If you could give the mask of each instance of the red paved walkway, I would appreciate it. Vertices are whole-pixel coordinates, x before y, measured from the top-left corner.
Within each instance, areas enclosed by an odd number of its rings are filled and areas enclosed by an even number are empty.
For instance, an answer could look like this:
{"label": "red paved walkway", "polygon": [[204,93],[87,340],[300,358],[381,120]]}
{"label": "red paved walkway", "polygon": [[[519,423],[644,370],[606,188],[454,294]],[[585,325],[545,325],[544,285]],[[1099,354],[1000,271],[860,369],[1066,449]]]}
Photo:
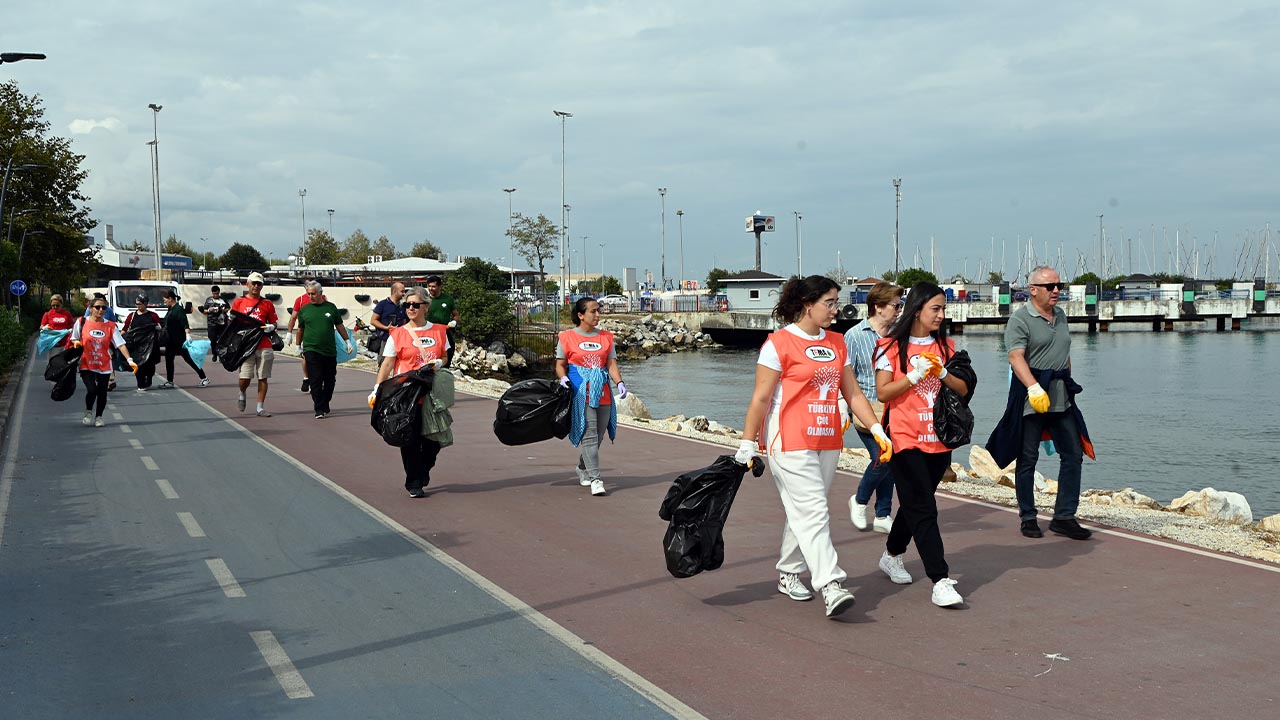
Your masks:
{"label": "red paved walkway", "polygon": [[[664,570],[657,508],[672,478],[729,450],[624,427],[601,455],[610,496],[591,498],[570,470],[577,454],[565,440],[509,449],[491,435],[494,400],[463,395],[454,411],[457,445],[443,450],[427,500],[410,500],[402,489],[399,456],[369,429],[365,402],[372,376],[342,369],[330,419],[313,420],[308,397],[298,392],[299,365],[280,361],[269,403],[273,419],[239,418],[245,425],[710,718],[908,717],[1015,718],[1157,718],[1280,717],[1280,624],[1274,604],[1280,573],[1266,569],[1099,533],[1090,542],[1022,539],[1012,512],[949,497],[940,498],[943,534],[952,571],[969,606],[954,611],[936,608],[914,549],[906,564],[918,582],[909,586],[892,585],[875,566],[885,536],[854,531],[843,508],[856,480],[842,473],[833,492],[834,537],[858,604],[837,622],[823,617],[821,602],[795,603],[775,591],[775,561],[783,513],[770,477],[745,481],[726,530],[726,567],[690,579],[674,580]],[[236,418],[231,378],[218,372],[201,397]]]}

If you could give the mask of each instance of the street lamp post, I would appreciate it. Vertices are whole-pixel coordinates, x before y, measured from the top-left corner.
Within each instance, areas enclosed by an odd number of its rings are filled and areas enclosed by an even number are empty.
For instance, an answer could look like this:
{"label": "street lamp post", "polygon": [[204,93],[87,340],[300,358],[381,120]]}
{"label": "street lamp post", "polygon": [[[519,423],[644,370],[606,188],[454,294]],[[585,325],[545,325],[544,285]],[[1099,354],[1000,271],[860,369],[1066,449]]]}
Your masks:
{"label": "street lamp post", "polygon": [[46,59],[46,55],[42,53],[6,52],[0,54],[0,64],[8,63],[12,63],[24,60],[42,60]]}
{"label": "street lamp post", "polygon": [[568,205],[566,204],[565,185],[565,127],[567,118],[573,117],[573,113],[553,110],[553,114],[561,119],[562,129],[562,160],[561,164],[562,172],[561,182],[562,198],[562,212],[560,254],[560,266],[562,283],[561,288],[562,293],[566,292],[568,281],[566,274],[566,261],[567,241],[566,226]]}
{"label": "street lamp post", "polygon": [[3,218],[3,211],[8,182],[11,172],[18,171],[24,171],[40,169],[46,166],[38,164],[25,164],[13,167],[13,158],[11,157],[6,164],[3,180],[0,184],[0,218]]}
{"label": "street lamp post", "polygon": [[600,261],[601,272],[600,285],[600,290],[602,297],[605,293],[604,278],[604,253],[605,243],[598,243],[601,252]]}
{"label": "street lamp post", "polygon": [[802,262],[802,243],[801,226],[802,214],[798,211],[793,211],[796,222],[796,235],[797,257],[797,277],[803,277]]}
{"label": "street lamp post", "polygon": [[508,197],[508,226],[509,248],[509,258],[511,274],[511,290],[516,291],[516,284],[514,270],[514,254],[513,245],[514,239],[512,234],[513,226],[512,193],[516,192],[517,188],[505,188],[504,191]]}
{"label": "street lamp post", "polygon": [[302,234],[302,247],[305,253],[307,241],[307,232],[305,218],[305,197],[307,193],[307,189],[303,188],[298,191],[301,202]]}
{"label": "street lamp post", "polygon": [[[29,233],[25,227],[23,233],[21,240],[17,262],[17,268],[18,278],[21,279],[22,273],[22,263],[23,253],[25,246],[25,241],[28,234],[35,235],[43,234],[43,231],[39,230]],[[18,294],[17,301],[17,307],[20,316],[21,310],[22,296]]]}
{"label": "street lamp post", "polygon": [[[566,265],[566,292],[567,294],[572,281],[572,261],[571,240],[568,236],[570,218],[571,206],[566,203],[563,207],[563,223],[562,232],[564,236],[565,247],[567,256],[565,259]],[[566,301],[569,296],[566,294]]]}
{"label": "street lamp post", "polygon": [[335,210],[331,208],[327,210],[329,218],[329,232],[331,239],[333,236],[333,217]]}
{"label": "street lamp post", "polygon": [[895,282],[896,277],[899,272],[899,213],[902,195],[900,190],[902,181],[901,178],[895,178],[892,182],[895,189],[895,221],[894,244],[894,262]]}
{"label": "street lamp post", "polygon": [[683,242],[683,237],[682,220],[684,212],[681,208],[676,211],[678,222],[679,247],[680,257],[680,288],[682,292],[685,288],[686,281],[684,267]]}
{"label": "street lamp post", "polygon": [[153,111],[153,140],[150,144],[152,148],[153,213],[154,218],[156,277],[159,280],[159,272],[163,267],[162,261],[161,242],[162,235],[161,226],[160,193],[158,175],[158,114],[162,108],[160,104],[151,103],[147,107]]}
{"label": "street lamp post", "polygon": [[587,242],[588,236],[585,235],[580,237],[583,241],[583,248],[582,273],[584,277],[584,280],[587,284],[589,294],[591,287],[591,283],[589,278],[587,252]]}
{"label": "street lamp post", "polygon": [[660,196],[661,208],[661,236],[660,259],[660,292],[665,292],[666,288],[665,259],[665,196],[667,192],[667,188],[663,187],[659,187],[658,192]]}

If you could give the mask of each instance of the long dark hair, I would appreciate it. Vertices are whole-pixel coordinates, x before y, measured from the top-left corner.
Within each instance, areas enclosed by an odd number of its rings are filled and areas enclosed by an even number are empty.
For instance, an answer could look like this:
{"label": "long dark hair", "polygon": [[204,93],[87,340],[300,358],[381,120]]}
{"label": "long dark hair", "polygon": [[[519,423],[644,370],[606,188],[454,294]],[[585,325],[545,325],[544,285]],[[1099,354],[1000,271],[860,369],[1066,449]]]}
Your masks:
{"label": "long dark hair", "polygon": [[573,306],[572,314],[572,318],[575,326],[580,326],[582,317],[586,312],[589,303],[599,302],[590,296],[585,296],[578,299]]}
{"label": "long dark hair", "polygon": [[826,276],[813,275],[803,278],[793,278],[783,286],[777,303],[771,313],[780,323],[793,323],[798,321],[803,314],[805,305],[815,303],[825,294],[833,289],[840,291],[840,285]]}
{"label": "long dark hair", "polygon": [[[921,281],[913,285],[908,292],[902,312],[886,336],[890,341],[878,349],[875,357],[878,358],[886,353],[890,346],[896,346],[898,351],[898,362],[903,373],[907,372],[907,353],[905,349],[909,342],[912,326],[916,317],[932,297],[945,294],[942,288],[933,283]],[[936,331],[931,331],[930,335],[937,341],[944,363],[951,358],[946,337],[945,323]]]}

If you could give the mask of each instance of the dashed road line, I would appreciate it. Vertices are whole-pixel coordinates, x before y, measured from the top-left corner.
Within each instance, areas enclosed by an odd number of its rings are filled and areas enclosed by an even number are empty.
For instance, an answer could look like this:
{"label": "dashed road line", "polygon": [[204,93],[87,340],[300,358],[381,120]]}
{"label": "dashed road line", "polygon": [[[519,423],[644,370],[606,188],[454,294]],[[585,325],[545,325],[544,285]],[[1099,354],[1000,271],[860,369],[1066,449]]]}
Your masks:
{"label": "dashed road line", "polygon": [[132,433],[130,426],[126,424],[123,424],[119,426],[122,432],[128,434]]}
{"label": "dashed road line", "polygon": [[203,538],[208,536],[206,534],[190,512],[178,512],[177,515],[180,521],[188,533],[190,537],[197,538]]}
{"label": "dashed road line", "polygon": [[140,440],[130,438],[129,442],[132,448],[139,450],[143,449],[143,446]]}
{"label": "dashed road line", "polygon": [[167,499],[174,500],[179,499],[179,495],[167,479],[157,478],[155,481],[159,488],[163,496]]}
{"label": "dashed road line", "polygon": [[206,563],[223,591],[225,596],[229,598],[244,598],[246,594],[234,577],[225,562],[221,558],[207,559]]}
{"label": "dashed road line", "polygon": [[140,459],[144,465],[148,470],[155,471],[159,470],[159,468],[155,461],[149,456],[141,456]]}
{"label": "dashed road line", "polygon": [[124,420],[124,416],[120,413],[116,412],[113,412],[112,415],[113,419],[117,421],[121,421]]}
{"label": "dashed road line", "polygon": [[249,634],[289,699],[300,699],[314,697],[313,693],[271,631],[254,631]]}

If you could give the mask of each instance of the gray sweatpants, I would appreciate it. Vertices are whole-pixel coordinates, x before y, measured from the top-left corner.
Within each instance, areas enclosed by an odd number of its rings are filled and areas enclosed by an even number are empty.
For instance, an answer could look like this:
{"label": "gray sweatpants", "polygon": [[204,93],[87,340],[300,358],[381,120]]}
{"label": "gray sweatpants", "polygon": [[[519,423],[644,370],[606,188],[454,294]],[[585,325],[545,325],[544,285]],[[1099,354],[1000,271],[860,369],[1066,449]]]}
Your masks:
{"label": "gray sweatpants", "polygon": [[598,408],[585,408],[586,427],[581,441],[579,445],[580,453],[580,459],[577,467],[579,476],[588,481],[600,480],[599,463],[599,448],[608,431],[608,424],[611,414],[611,405],[602,405]]}

